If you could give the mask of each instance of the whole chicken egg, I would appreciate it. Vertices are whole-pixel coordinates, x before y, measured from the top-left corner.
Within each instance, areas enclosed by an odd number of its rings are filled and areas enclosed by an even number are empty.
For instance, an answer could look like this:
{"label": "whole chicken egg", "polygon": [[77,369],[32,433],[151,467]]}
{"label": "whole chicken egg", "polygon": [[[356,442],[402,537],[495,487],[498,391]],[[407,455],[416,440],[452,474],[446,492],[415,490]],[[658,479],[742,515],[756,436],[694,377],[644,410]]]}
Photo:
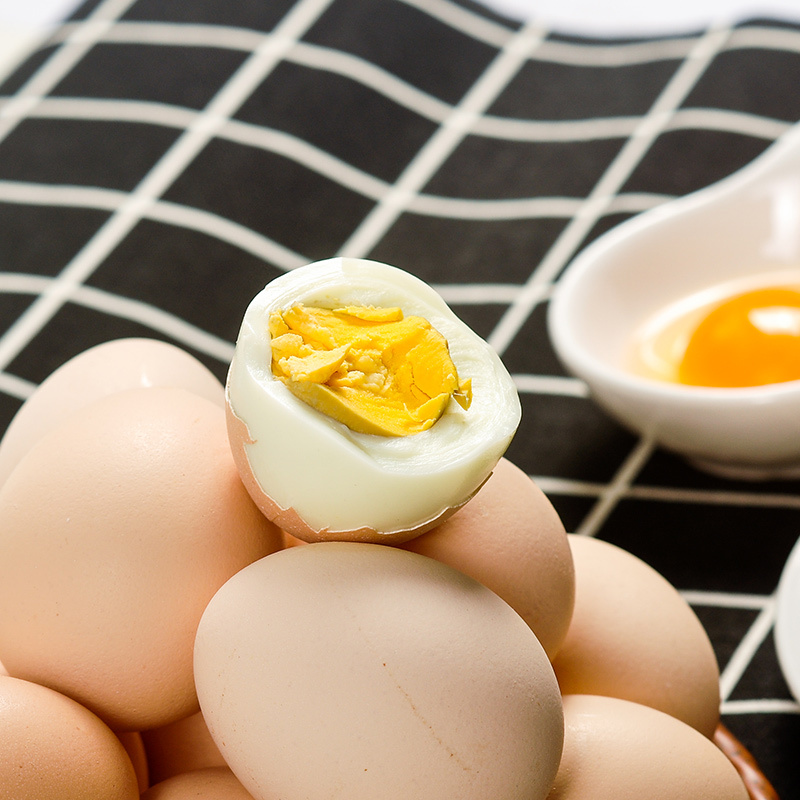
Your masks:
{"label": "whole chicken egg", "polygon": [[[253,800],[251,796],[228,767],[209,767],[179,774],[156,784],[143,794],[141,800],[199,800]],[[268,800],[282,800],[276,794]]]}
{"label": "whole chicken egg", "polygon": [[407,549],[440,560],[480,581],[509,603],[531,627],[551,659],[555,656],[566,636],[574,605],[575,579],[571,551],[564,526],[549,500],[525,472],[505,458],[501,458],[491,476],[472,499],[442,524],[403,545]]}
{"label": "whole chicken egg", "polygon": [[603,695],[625,699],[653,707],[680,719],[710,738],[718,725],[720,712],[719,669],[710,639],[694,611],[674,587],[653,568],[632,554],[608,542],[590,537],[569,534],[575,572],[575,606],[566,638],[553,663],[563,693]]}
{"label": "whole chicken egg", "polygon": [[85,705],[116,730],[138,730],[165,725],[198,710],[192,670],[194,635],[204,608],[218,588],[237,570],[281,547],[280,533],[256,508],[240,481],[228,444],[224,410],[209,400],[182,389],[159,387],[114,393],[79,410],[37,442],[20,461],[0,491],[0,647],[8,673],[54,688]]}
{"label": "whole chicken egg", "polygon": [[144,338],[126,338],[105,342],[90,348],[68,360],[46,378],[25,401],[13,418],[0,442],[0,486],[4,482],[20,458],[44,434],[55,427],[77,409],[114,392],[137,388],[168,386],[183,388],[205,397],[220,405],[224,406],[224,389],[220,382],[206,366],[193,356],[175,345],[159,340]]}
{"label": "whole chicken egg", "polygon": [[137,731],[124,731],[117,733],[117,737],[125,749],[130,759],[137,777],[138,787],[140,792],[146,791],[150,784],[150,772],[143,740],[141,734]]}
{"label": "whole chicken egg", "polygon": [[147,757],[149,768],[150,782],[155,784],[182,773],[210,767],[219,767],[227,765],[211,736],[202,714],[200,711],[162,727],[145,731],[141,734]]}
{"label": "whole chicken egg", "polygon": [[509,605],[480,583],[435,560],[397,548],[362,542],[320,542],[279,551],[241,570],[218,591],[204,612],[195,643],[195,675],[200,703],[211,733],[232,770],[257,800],[291,799],[318,800],[495,800],[544,800],[557,770],[563,734],[561,700],[551,666],[535,635]]}
{"label": "whole chicken egg", "polygon": [[734,765],[716,744],[691,727],[669,715],[647,706],[617,698],[585,695],[566,695],[563,699],[565,726],[564,750],[557,777],[548,800],[701,800],[749,800],[748,792]]}
{"label": "whole chicken egg", "polygon": [[106,800],[136,800],[139,796],[139,788],[134,768],[123,746],[111,730],[92,713],[76,702],[53,690],[27,681],[7,676],[0,678],[0,797],[13,800],[84,800],[95,798]]}
{"label": "whole chicken egg", "polygon": [[496,353],[449,309],[434,289],[400,269],[368,260],[337,258],[306,265],[272,281],[252,301],[245,312],[227,382],[229,432],[234,456],[247,488],[265,514],[293,536],[308,541],[335,539],[390,542],[405,541],[437,524],[468,500],[487,478],[517,429],[521,411],[515,386]]}

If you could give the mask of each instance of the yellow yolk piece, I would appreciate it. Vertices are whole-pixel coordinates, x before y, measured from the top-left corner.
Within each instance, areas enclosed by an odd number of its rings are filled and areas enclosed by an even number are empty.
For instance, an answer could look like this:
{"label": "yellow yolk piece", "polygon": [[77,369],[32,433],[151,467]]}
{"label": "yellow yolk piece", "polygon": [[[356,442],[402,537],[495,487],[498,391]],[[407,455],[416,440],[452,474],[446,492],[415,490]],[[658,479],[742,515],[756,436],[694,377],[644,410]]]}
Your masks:
{"label": "yellow yolk piece", "polygon": [[299,399],[356,432],[386,436],[407,436],[430,428],[443,414],[451,397],[464,409],[468,409],[472,399],[471,380],[460,381],[445,338],[426,320],[417,316],[405,316],[401,308],[352,307],[329,309],[298,305],[285,310],[272,312],[269,322],[272,350],[272,373]]}
{"label": "yellow yolk piece", "polygon": [[800,291],[788,288],[765,288],[738,295],[718,305],[699,323],[690,338],[678,370],[678,381],[689,385],[719,387],[747,387],[778,383],[800,379]]}

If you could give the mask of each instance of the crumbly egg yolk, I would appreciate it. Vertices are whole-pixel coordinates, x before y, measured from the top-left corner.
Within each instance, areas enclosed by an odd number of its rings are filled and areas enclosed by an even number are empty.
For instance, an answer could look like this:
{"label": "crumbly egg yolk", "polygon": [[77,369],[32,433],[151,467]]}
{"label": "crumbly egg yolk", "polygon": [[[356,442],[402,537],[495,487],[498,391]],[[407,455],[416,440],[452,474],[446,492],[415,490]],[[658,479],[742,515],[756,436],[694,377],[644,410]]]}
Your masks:
{"label": "crumbly egg yolk", "polygon": [[269,319],[273,375],[287,386],[294,396],[324,414],[342,423],[355,432],[395,437],[413,435],[429,428],[441,417],[452,397],[463,409],[468,409],[472,399],[471,380],[460,380],[450,356],[447,340],[423,317],[405,315],[400,307],[380,308],[369,306],[352,306],[334,309],[300,306],[272,312]]}
{"label": "crumbly egg yolk", "polygon": [[679,366],[677,378],[680,383],[699,386],[722,387],[751,387],[800,379],[800,291],[783,287],[760,289],[737,295],[719,304],[702,319],[691,335]]}

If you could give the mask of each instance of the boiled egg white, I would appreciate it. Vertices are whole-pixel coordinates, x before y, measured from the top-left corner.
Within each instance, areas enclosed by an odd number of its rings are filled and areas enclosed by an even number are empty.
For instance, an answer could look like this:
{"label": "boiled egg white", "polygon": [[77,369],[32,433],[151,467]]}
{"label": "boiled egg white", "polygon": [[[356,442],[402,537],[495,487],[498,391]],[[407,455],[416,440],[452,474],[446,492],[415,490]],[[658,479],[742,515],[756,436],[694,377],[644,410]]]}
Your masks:
{"label": "boiled egg white", "polygon": [[[520,421],[521,409],[514,383],[495,351],[455,315],[431,287],[403,270],[369,260],[336,258],[310,264],[275,279],[256,296],[246,310],[227,379],[226,391],[230,443],[243,480],[259,508],[282,529],[306,542],[333,539],[403,542],[433,527],[466,502],[486,480],[505,451]],[[354,395],[368,386],[376,387],[372,396]]]}

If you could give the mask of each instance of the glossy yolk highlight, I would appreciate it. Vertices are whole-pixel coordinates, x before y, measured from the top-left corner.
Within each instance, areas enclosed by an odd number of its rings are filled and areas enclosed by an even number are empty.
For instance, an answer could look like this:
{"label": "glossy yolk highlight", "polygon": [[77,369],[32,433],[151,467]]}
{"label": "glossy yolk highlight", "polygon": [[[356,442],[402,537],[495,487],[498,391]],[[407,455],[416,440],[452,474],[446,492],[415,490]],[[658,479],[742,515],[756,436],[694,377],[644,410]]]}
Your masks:
{"label": "glossy yolk highlight", "polygon": [[691,336],[678,371],[678,382],[690,385],[720,387],[743,387],[763,385],[800,379],[800,291],[787,288],[770,288],[752,291],[733,297],[713,309],[700,323]]}
{"label": "glossy yolk highlight", "polygon": [[440,418],[452,396],[465,410],[471,403],[471,381],[461,381],[450,357],[447,341],[427,320],[417,316],[405,317],[401,308],[350,307],[331,310],[298,305],[288,309],[271,313],[269,322],[272,350],[272,372],[300,400],[357,432],[387,436],[406,436],[428,429]]}

